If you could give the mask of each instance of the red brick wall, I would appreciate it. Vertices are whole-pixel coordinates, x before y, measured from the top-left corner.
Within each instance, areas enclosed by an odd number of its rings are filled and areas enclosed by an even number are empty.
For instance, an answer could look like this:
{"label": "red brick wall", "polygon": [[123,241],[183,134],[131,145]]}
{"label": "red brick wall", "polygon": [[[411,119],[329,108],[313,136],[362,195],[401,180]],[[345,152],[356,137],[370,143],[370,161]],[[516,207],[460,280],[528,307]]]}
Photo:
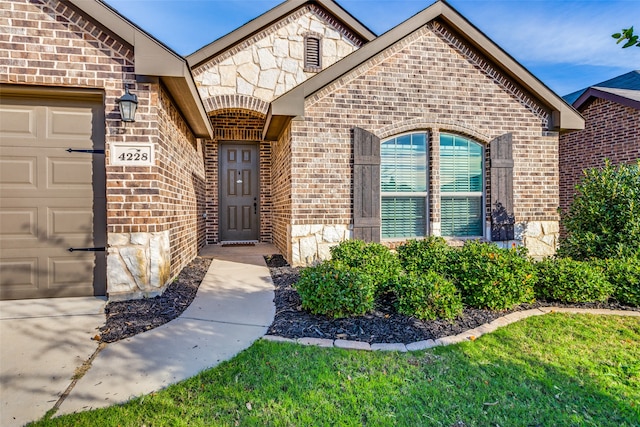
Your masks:
{"label": "red brick wall", "polygon": [[[432,138],[442,132],[451,132],[466,135],[486,145],[490,140],[507,132],[513,132],[515,213],[517,221],[542,220],[557,220],[558,193],[557,136],[542,136],[549,114],[532,97],[503,75],[490,63],[463,43],[442,25],[432,24],[416,32],[322,90],[307,99],[305,107],[305,121],[292,121],[292,185],[292,224],[342,224],[351,222],[352,163],[351,130],[355,125],[364,128],[384,139],[403,132],[425,130],[431,131]],[[439,221],[437,190],[431,194],[432,221]],[[437,164],[431,164],[432,190],[437,187]],[[431,146],[432,157],[438,148]]]}
{"label": "red brick wall", "polygon": [[568,209],[573,199],[575,186],[579,183],[584,169],[604,166],[604,159],[610,159],[613,164],[632,163],[640,159],[640,110],[607,100],[598,98],[580,107],[580,112],[585,118],[585,129],[560,136],[559,164],[560,168],[560,207],[564,210]]}
{"label": "red brick wall", "polygon": [[156,152],[159,186],[159,200],[152,205],[154,217],[159,217],[166,229],[170,230],[171,266],[172,275],[176,274],[197,255],[198,249],[204,246],[205,226],[204,218],[205,180],[204,160],[202,144],[194,136],[177,109],[168,92],[161,87],[157,105],[158,117],[158,148]]}
{"label": "red brick wall", "polygon": [[273,242],[280,252],[286,256],[289,254],[288,227],[291,223],[292,215],[292,200],[291,196],[292,192],[292,178],[291,174],[292,160],[291,135],[290,128],[287,128],[280,137],[278,141],[273,143],[271,165],[272,190],[271,194],[272,200],[273,234]]}

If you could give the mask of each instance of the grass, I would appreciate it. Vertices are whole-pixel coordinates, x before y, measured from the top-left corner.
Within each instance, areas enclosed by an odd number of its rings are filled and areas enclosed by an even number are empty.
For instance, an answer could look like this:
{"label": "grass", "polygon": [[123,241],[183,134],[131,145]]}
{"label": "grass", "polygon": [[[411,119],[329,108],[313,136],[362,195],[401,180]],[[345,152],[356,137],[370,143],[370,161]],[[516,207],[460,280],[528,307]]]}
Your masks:
{"label": "grass", "polygon": [[632,317],[550,314],[526,319],[470,342],[413,353],[362,352],[319,348],[261,341],[231,360],[160,392],[109,408],[41,421],[36,426],[308,426],[421,426],[640,426],[640,320]]}

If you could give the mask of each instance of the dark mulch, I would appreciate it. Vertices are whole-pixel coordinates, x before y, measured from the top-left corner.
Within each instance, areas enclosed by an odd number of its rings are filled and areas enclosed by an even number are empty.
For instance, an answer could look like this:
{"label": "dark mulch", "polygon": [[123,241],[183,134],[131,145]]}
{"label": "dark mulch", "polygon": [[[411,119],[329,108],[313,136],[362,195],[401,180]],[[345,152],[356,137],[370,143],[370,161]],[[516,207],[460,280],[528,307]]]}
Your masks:
{"label": "dark mulch", "polygon": [[108,303],[105,310],[107,319],[105,326],[100,328],[100,341],[109,343],[117,341],[160,326],[181,315],[194,299],[200,284],[209,267],[211,260],[197,257],[183,269],[176,279],[169,285],[162,295],[152,298]]}
{"label": "dark mulch", "polygon": [[[335,319],[312,314],[302,310],[300,297],[292,287],[299,277],[299,269],[291,267],[281,255],[265,256],[275,287],[275,298],[276,312],[274,321],[268,330],[268,334],[291,338],[306,337],[353,340],[374,343],[408,343],[458,334],[491,321],[510,312],[551,305],[564,307],[601,308],[640,311],[640,308],[623,306],[615,303],[565,304],[539,302],[532,305],[526,304],[509,311],[499,312],[487,310],[465,309],[463,314],[453,321],[422,321],[395,312],[392,299],[380,301],[373,312],[367,315],[353,318]],[[198,257],[185,267],[173,283],[159,297],[144,299],[109,303],[106,308],[107,322],[100,330],[100,339],[104,342],[114,342],[157,327],[179,316],[192,302],[212,260]]]}
{"label": "dark mulch", "polygon": [[291,338],[305,337],[335,339],[345,339],[373,343],[408,343],[454,335],[461,333],[492,321],[511,312],[546,306],[578,307],[583,308],[605,308],[640,311],[640,308],[628,307],[613,303],[565,304],[538,302],[534,304],[524,304],[512,310],[500,312],[476,309],[465,309],[462,315],[453,321],[440,320],[432,321],[423,321],[395,312],[392,300],[379,301],[373,312],[367,315],[352,318],[334,319],[318,315],[314,315],[302,310],[300,297],[292,287],[299,277],[299,269],[290,267],[280,255],[266,257],[275,287],[275,298],[276,312],[274,321],[268,330],[268,334]]}

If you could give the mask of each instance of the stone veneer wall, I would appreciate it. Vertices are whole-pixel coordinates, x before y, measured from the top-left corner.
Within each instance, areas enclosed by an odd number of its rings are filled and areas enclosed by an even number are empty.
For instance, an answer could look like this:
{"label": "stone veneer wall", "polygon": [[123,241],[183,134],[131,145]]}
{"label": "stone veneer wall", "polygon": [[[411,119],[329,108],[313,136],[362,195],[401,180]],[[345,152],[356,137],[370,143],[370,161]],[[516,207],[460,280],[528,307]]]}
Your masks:
{"label": "stone veneer wall", "polygon": [[[465,135],[486,145],[494,138],[509,132],[513,133],[515,217],[522,230],[518,242],[549,254],[553,252],[557,236],[558,176],[558,136],[544,132],[550,114],[515,83],[511,81],[479,54],[467,46],[443,24],[435,22],[420,29],[306,100],[304,121],[293,121],[291,125],[291,229],[288,257],[299,260],[301,264],[324,257],[320,245],[335,243],[320,237],[319,227],[333,227],[346,232],[352,222],[352,152],[351,129],[355,126],[365,128],[383,139],[405,132],[423,130],[429,131],[431,140],[430,165],[430,222],[433,234],[437,234],[440,222],[439,205],[438,149],[440,132],[450,132]],[[312,236],[318,243],[316,252],[294,254],[293,248]],[[309,235],[304,235],[303,226],[309,226]],[[543,241],[547,247],[536,244]]]}
{"label": "stone veneer wall", "polygon": [[[304,71],[304,35],[313,34],[321,37],[322,65],[325,68],[343,58],[361,46],[362,42],[334,20],[321,7],[309,5],[298,10],[276,24],[205,63],[194,68],[194,77],[202,98],[208,111],[224,108],[239,107],[248,100],[255,99],[270,102],[287,91],[300,84],[315,73]],[[268,104],[254,103],[259,108],[267,108]]]}
{"label": "stone veneer wall", "polygon": [[608,100],[597,98],[583,105],[579,110],[585,119],[585,129],[561,135],[560,140],[559,162],[560,166],[560,207],[564,210],[568,209],[573,200],[575,187],[580,181],[584,169],[602,167],[605,159],[609,159],[613,164],[630,163],[637,162],[640,157],[640,110]]}
{"label": "stone veneer wall", "polygon": [[[11,0],[0,3],[0,82],[51,87],[85,88],[103,91],[106,125],[107,233],[110,246],[107,261],[107,291],[110,296],[137,297],[159,293],[173,276],[196,255],[198,245],[197,233],[205,224],[196,218],[203,201],[204,169],[201,149],[167,94],[158,82],[138,83],[134,74],[134,49],[71,7],[57,0]],[[115,142],[138,143],[154,143],[156,150],[157,164],[147,167],[124,167],[109,165],[110,146]],[[138,96],[138,112],[134,123],[122,124],[116,101],[124,92],[125,86]]]}

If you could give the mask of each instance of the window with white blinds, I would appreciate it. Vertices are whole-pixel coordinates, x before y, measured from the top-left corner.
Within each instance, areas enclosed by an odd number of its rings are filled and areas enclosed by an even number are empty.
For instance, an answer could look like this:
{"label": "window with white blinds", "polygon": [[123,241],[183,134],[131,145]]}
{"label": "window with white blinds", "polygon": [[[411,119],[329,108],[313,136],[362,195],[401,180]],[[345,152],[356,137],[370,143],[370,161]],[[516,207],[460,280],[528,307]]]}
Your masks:
{"label": "window with white blinds", "polygon": [[440,179],[441,201],[441,230],[443,236],[470,237],[483,235],[483,190],[484,186],[483,173],[483,163],[484,155],[482,145],[471,140],[457,135],[440,134]]}
{"label": "window with white blinds", "polygon": [[382,238],[388,239],[399,238],[410,238],[426,236],[427,231],[427,178],[428,174],[427,141],[427,133],[414,133],[396,137],[381,143],[381,230]]}

